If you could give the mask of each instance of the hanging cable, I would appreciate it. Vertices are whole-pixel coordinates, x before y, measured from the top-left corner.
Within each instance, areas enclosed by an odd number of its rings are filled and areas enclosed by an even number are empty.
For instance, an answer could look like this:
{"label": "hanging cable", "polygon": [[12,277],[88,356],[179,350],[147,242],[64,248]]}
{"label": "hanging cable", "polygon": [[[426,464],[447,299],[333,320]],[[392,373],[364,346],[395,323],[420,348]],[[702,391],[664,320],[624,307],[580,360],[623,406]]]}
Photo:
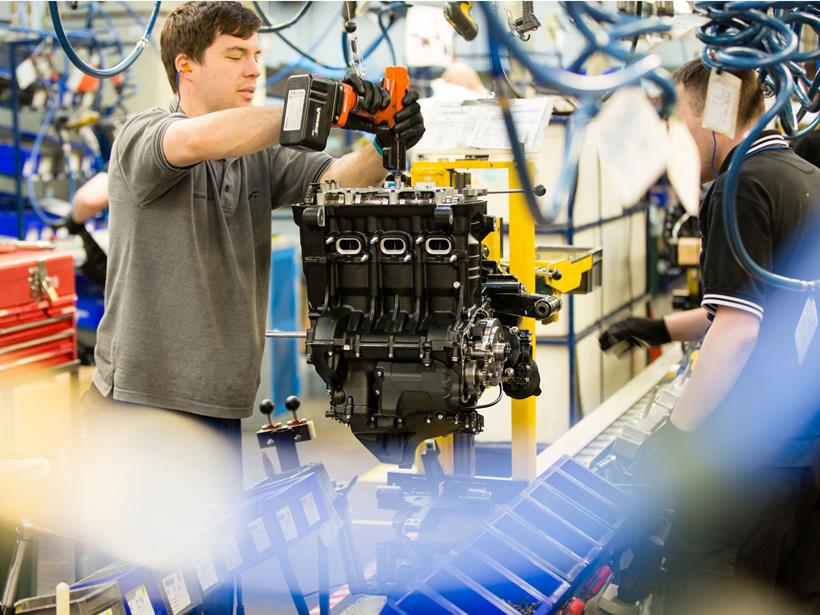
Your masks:
{"label": "hanging cable", "polygon": [[282,33],[277,31],[273,33],[291,49],[313,63],[322,68],[330,70],[337,70],[346,71],[348,66],[333,66],[322,62],[309,53],[301,49],[284,36]]}
{"label": "hanging cable", "polygon": [[[405,10],[410,6],[404,2],[393,2],[379,8],[376,12],[377,20],[381,33],[367,48],[362,55],[362,60],[367,60],[376,50],[381,45],[382,41],[386,41],[393,65],[397,64],[397,55],[392,40],[389,35],[389,31],[397,21],[397,18],[391,18],[391,22],[385,26],[383,19],[384,15],[392,11],[401,10]],[[348,37],[347,32],[343,28],[341,36],[342,54],[347,68],[351,69],[351,61],[349,52]]]}
{"label": "hanging cable", "polygon": [[[269,87],[275,83],[290,75],[295,68],[304,66],[304,57],[300,55],[289,62],[273,75],[266,80],[265,87]],[[309,53],[313,53],[317,47],[321,44],[330,33],[341,14],[332,17],[322,31],[316,38],[308,50]],[[335,76],[344,76],[343,72]]]}
{"label": "hanging cable", "polygon": [[161,2],[155,2],[146,30],[129,55],[113,67],[103,70],[97,69],[89,65],[80,58],[66,35],[59,12],[59,6],[57,0],[49,0],[49,10],[56,35],[61,47],[73,64],[84,73],[100,79],[110,78],[128,69],[138,58],[149,41],[158,16]]}
{"label": "hanging cable", "polygon": [[[741,166],[751,146],[769,122],[778,116],[787,138],[795,138],[813,130],[820,120],[818,115],[803,130],[798,127],[799,119],[816,107],[814,99],[820,85],[820,74],[810,83],[799,63],[820,58],[820,49],[799,53],[800,36],[804,25],[808,25],[817,33],[820,28],[820,12],[814,5],[798,2],[744,2],[702,2],[695,6],[711,20],[700,28],[697,36],[705,45],[702,58],[706,66],[731,70],[756,69],[761,82],[776,97],[773,105],[763,113],[736,148],[726,173],[722,209],[729,246],[738,263],[751,276],[782,289],[807,292],[820,289],[820,280],[800,280],[769,271],[754,261],[743,243],[738,223],[736,198]],[[795,118],[791,100],[796,101],[805,111]]]}
{"label": "hanging cable", "polygon": [[[132,3],[124,0],[117,2],[138,26],[145,30],[147,29],[147,23],[131,6]],[[149,43],[156,51],[160,51],[153,39],[149,37]]]}
{"label": "hanging cable", "polygon": [[280,32],[289,28],[298,23],[311,7],[312,1],[306,1],[302,6],[295,16],[288,21],[281,24],[273,25],[257,0],[252,0],[257,13],[265,25],[257,31],[260,33],[271,33]]}
{"label": "hanging cable", "polygon": [[34,183],[35,171],[39,165],[41,148],[47,132],[54,122],[64,89],[61,81],[57,95],[51,93],[47,112],[33,143],[30,154],[23,171],[26,176],[26,182],[28,201],[35,214],[42,222],[48,226],[58,223],[62,218],[54,217],[46,212],[41,205],[37,197]]}
{"label": "hanging cable", "polygon": [[475,410],[485,409],[493,406],[500,402],[503,396],[503,385],[498,385],[499,391],[497,397],[493,401],[488,403],[475,406]]}
{"label": "hanging cable", "polygon": [[[667,115],[674,109],[675,87],[670,77],[660,70],[660,58],[638,53],[631,57],[629,51],[619,46],[620,40],[647,33],[669,30],[669,26],[654,18],[642,19],[610,12],[590,3],[582,2],[561,3],[588,44],[569,70],[538,65],[513,39],[496,15],[489,2],[477,4],[486,19],[492,71],[497,94],[501,93],[500,104],[519,178],[530,213],[537,225],[551,225],[574,196],[578,165],[586,125],[598,113],[602,97],[613,90],[630,85],[636,85],[645,78],[660,86],[662,97],[662,114]],[[524,147],[518,140],[503,80],[503,71],[499,50],[501,45],[531,73],[535,84],[565,95],[571,95],[579,100],[578,110],[573,113],[567,126],[563,165],[546,210],[542,210],[532,190],[532,182],[527,171]],[[615,71],[602,75],[587,76],[578,73],[586,60],[599,50],[623,62],[631,61]],[[595,30],[587,23],[588,18],[594,21],[602,28]],[[604,23],[614,26],[609,30],[603,28]]]}

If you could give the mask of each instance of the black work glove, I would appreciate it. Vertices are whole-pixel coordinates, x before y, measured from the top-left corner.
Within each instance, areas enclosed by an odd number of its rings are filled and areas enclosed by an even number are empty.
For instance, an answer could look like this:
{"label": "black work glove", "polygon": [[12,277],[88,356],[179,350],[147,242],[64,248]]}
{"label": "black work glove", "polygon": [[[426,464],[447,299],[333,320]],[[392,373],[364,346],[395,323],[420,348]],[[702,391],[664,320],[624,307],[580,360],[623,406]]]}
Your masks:
{"label": "black work glove", "polygon": [[622,352],[632,347],[643,346],[658,346],[670,342],[671,338],[663,319],[654,319],[634,317],[629,317],[613,324],[599,336],[599,343],[602,350],[607,351],[611,349],[617,352]]}
{"label": "black work glove", "polygon": [[379,146],[385,148],[391,141],[391,133],[395,133],[404,142],[406,150],[412,148],[424,136],[425,128],[420,106],[418,102],[419,93],[410,89],[402,99],[403,108],[396,114],[393,129],[380,125],[376,130],[376,139]]}
{"label": "black work glove", "polygon": [[71,235],[77,235],[82,233],[85,229],[84,225],[74,220],[72,213],[70,213],[60,221],[51,225],[51,227],[55,232],[61,228],[66,228]]}
{"label": "black work glove", "polygon": [[369,114],[374,114],[386,108],[390,102],[390,95],[387,89],[378,84],[364,80],[354,74],[349,74],[344,78],[343,82],[350,85],[361,99],[359,110]]}
{"label": "black work glove", "polygon": [[637,484],[643,485],[643,489],[636,493],[636,502],[651,516],[661,509],[674,508],[674,503],[684,492],[689,491],[688,487],[700,472],[693,460],[694,445],[692,435],[678,429],[668,419],[641,444],[630,472],[634,477]]}

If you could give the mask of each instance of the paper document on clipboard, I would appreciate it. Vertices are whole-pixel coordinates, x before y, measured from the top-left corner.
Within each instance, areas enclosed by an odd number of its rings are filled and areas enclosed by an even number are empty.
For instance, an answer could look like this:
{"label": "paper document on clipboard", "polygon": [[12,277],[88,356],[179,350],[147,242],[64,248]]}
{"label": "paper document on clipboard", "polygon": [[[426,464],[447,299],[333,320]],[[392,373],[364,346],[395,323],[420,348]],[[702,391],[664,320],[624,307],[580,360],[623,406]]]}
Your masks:
{"label": "paper document on clipboard", "polygon": [[[426,127],[425,135],[415,147],[415,151],[447,151],[463,149],[511,149],[500,107],[495,99],[483,99],[459,101],[439,101],[428,99],[422,101],[422,112]],[[542,146],[544,134],[551,117],[553,106],[551,98],[518,99],[509,101],[519,140],[523,141],[526,152],[538,152]]]}

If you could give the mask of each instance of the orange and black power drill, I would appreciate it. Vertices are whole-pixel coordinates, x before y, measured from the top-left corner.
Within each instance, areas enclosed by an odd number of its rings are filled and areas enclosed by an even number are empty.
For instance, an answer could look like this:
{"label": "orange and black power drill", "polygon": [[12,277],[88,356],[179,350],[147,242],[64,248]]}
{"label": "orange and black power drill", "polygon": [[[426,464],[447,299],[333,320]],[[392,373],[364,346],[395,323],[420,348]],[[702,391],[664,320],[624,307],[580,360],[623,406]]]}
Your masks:
{"label": "orange and black power drill", "polygon": [[[390,102],[386,108],[374,114],[368,114],[360,109],[361,101],[352,86],[337,80],[307,74],[291,76],[287,82],[280,139],[281,145],[301,150],[323,151],[331,128],[335,127],[375,133],[377,126],[384,125],[393,128],[396,113],[403,108],[402,100],[409,89],[409,79],[408,68],[401,66],[390,66],[385,69],[383,86],[390,93]],[[404,172],[406,164],[406,145],[391,131],[390,141],[383,149],[383,166],[394,174]]]}

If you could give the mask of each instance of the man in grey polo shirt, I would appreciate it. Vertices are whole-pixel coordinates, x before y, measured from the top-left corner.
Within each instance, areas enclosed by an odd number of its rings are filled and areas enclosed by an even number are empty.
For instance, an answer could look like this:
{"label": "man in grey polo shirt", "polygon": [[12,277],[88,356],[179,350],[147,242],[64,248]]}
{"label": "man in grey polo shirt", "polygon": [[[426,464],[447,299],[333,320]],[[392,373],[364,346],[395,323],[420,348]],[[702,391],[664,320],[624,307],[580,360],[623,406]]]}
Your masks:
{"label": "man in grey polo shirt", "polygon": [[[129,530],[126,537],[142,545],[166,533],[170,539],[188,511],[241,489],[240,419],[252,415],[263,349],[270,271],[271,209],[300,201],[311,183],[331,178],[348,187],[380,184],[386,175],[377,144],[336,159],[324,153],[301,153],[278,146],[282,106],[254,107],[250,105],[260,73],[259,17],[238,2],[190,2],[177,7],[167,18],[161,36],[161,54],[168,78],[180,100],[174,113],[158,108],[138,114],[125,125],[112,150],[109,175],[110,207],[110,246],[105,297],[107,309],[99,327],[93,384],[85,398],[86,416],[95,433],[92,443],[107,442],[106,452],[95,457],[116,462],[125,454],[130,473],[138,466],[143,474],[128,476],[133,485],[151,484],[151,497],[125,489],[108,499],[116,501],[113,515],[124,509],[151,528],[142,533]],[[425,130],[415,93],[409,94],[394,128],[411,148]],[[370,113],[386,106],[388,93],[377,85],[354,80]],[[112,540],[125,540],[122,532],[112,530]],[[161,501],[161,505],[139,506],[145,500]],[[129,445],[137,461],[130,463]]]}

